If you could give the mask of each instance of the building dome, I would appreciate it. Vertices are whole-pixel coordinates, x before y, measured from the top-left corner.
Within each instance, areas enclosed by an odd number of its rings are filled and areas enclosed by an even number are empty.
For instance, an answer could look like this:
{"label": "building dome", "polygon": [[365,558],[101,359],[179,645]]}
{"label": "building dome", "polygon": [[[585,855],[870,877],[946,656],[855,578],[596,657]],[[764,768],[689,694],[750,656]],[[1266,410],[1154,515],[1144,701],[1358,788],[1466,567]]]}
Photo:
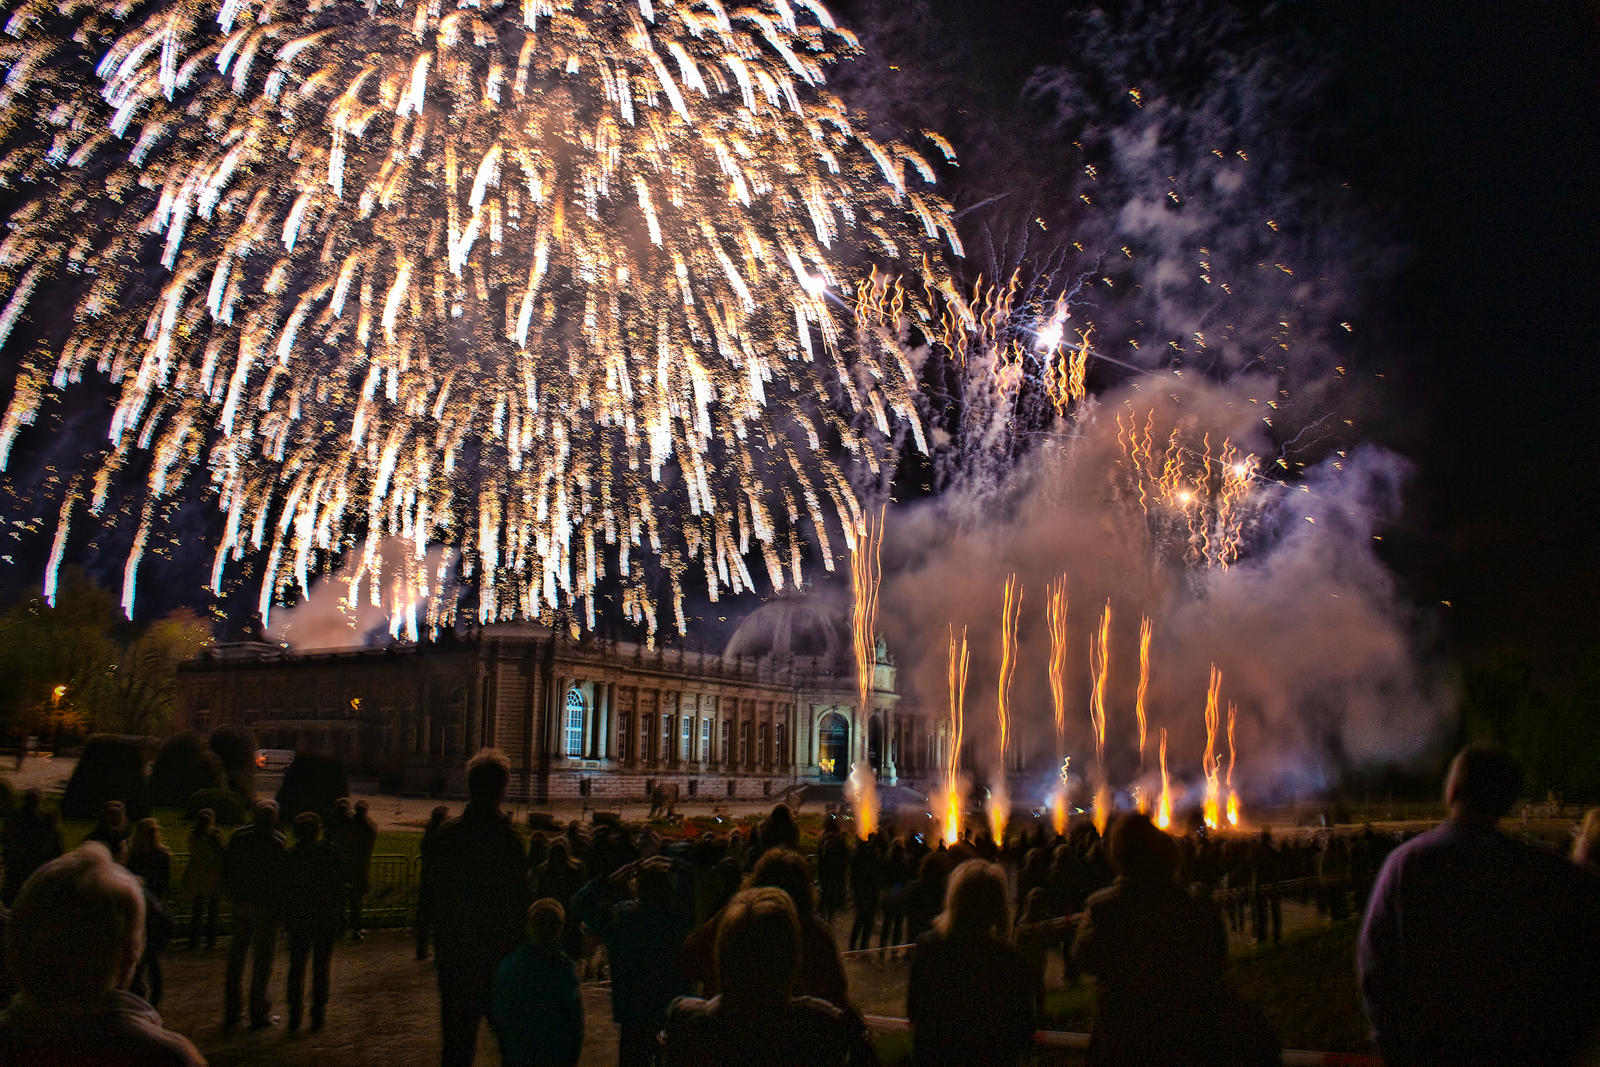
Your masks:
{"label": "building dome", "polygon": [[783,594],[753,611],[738,626],[725,647],[724,660],[732,661],[742,657],[776,663],[788,663],[800,659],[812,660],[821,665],[846,664],[853,658],[849,611],[837,596],[813,594]]}

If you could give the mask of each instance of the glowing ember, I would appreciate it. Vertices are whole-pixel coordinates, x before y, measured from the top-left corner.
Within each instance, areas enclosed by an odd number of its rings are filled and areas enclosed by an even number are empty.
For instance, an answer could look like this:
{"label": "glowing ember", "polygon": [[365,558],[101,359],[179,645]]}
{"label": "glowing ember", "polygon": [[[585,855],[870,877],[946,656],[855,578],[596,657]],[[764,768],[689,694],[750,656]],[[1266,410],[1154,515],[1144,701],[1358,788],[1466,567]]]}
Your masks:
{"label": "glowing ember", "polygon": [[1163,727],[1160,732],[1159,754],[1161,775],[1161,788],[1155,820],[1156,825],[1164,830],[1170,827],[1172,806],[1167,765],[1167,730]]}
{"label": "glowing ember", "polygon": [[1218,763],[1215,751],[1216,736],[1219,724],[1219,701],[1221,681],[1221,673],[1213,663],[1211,668],[1205,712],[1207,739],[1203,762],[1203,769],[1206,781],[1203,814],[1206,827],[1214,829],[1219,826],[1219,798]]}
{"label": "glowing ember", "polygon": [[870,702],[876,668],[875,629],[881,573],[881,548],[883,528],[883,512],[881,508],[877,519],[865,518],[857,527],[851,558],[853,612],[852,617],[853,647],[857,674],[859,759],[851,774],[858,834],[863,840],[876,829],[879,807],[875,785],[875,776],[865,750],[865,740],[874,710]]}
{"label": "glowing ember", "polygon": [[964,626],[958,639],[952,625],[950,633],[948,668],[948,682],[950,717],[949,741],[944,772],[943,806],[944,814],[944,839],[947,845],[954,845],[959,839],[962,826],[962,785],[960,775],[960,754],[962,749],[964,726],[964,700],[970,656]]}

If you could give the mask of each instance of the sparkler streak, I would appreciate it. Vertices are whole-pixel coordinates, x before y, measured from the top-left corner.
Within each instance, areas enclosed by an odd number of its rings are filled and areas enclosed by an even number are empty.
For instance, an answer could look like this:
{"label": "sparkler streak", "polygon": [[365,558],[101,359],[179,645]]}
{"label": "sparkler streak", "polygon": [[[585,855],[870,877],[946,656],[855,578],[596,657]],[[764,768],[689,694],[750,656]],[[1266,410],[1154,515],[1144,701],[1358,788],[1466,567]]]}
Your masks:
{"label": "sparkler streak", "polygon": [[857,758],[849,779],[856,810],[857,832],[863,840],[876,829],[878,810],[874,776],[864,742],[873,713],[871,701],[876,669],[876,621],[881,573],[881,549],[884,511],[881,507],[878,517],[864,518],[856,528],[851,560],[852,592],[852,633],[858,692],[858,745]]}

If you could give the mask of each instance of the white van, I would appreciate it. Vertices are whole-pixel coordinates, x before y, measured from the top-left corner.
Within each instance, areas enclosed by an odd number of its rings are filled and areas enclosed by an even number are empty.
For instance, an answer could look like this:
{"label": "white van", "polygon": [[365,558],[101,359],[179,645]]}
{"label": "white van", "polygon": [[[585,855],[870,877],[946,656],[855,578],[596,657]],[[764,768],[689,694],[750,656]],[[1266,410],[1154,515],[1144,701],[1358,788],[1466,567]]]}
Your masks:
{"label": "white van", "polygon": [[294,750],[286,749],[258,749],[256,755],[257,770],[280,773],[286,770],[294,761],[296,754]]}

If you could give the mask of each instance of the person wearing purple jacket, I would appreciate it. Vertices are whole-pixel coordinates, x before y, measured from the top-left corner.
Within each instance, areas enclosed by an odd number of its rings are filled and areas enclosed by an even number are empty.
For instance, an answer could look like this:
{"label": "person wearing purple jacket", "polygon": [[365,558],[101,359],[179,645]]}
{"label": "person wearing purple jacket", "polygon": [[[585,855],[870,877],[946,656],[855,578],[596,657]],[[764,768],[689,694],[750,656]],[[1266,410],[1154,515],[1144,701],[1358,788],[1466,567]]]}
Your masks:
{"label": "person wearing purple jacket", "polygon": [[1444,796],[1451,815],[1443,824],[1396,849],[1385,862],[1374,885],[1357,948],[1360,983],[1376,1045],[1388,1065],[1477,1063],[1562,1064],[1578,1059],[1595,1035],[1600,953],[1600,881],[1554,853],[1521,843],[1500,832],[1496,825],[1519,795],[1522,774],[1509,755],[1495,745],[1470,745],[1451,764]]}

